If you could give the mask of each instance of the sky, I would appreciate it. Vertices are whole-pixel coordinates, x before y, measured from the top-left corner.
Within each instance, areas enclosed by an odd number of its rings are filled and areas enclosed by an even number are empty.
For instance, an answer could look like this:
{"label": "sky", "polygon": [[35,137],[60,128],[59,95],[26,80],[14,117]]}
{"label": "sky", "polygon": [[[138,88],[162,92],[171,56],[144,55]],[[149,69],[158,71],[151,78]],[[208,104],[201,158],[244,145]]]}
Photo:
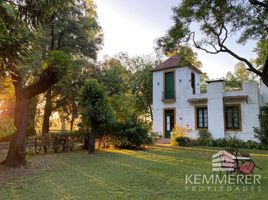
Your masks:
{"label": "sky", "polygon": [[[111,57],[121,52],[127,52],[130,56],[145,55],[154,55],[154,48],[156,45],[155,41],[160,37],[164,35],[168,29],[173,25],[171,8],[179,4],[179,0],[94,0],[97,7],[98,19],[104,33],[104,45],[101,51],[100,50],[99,60],[102,60],[104,56],[109,56]],[[216,55],[210,55],[200,50],[194,49],[194,51],[198,53],[198,58],[203,64],[202,71],[208,74],[209,78],[214,79],[224,77],[229,70],[233,72],[234,66],[239,61],[224,52]],[[242,46],[235,43],[237,36],[233,35],[227,42],[229,48],[248,59],[254,58],[257,56],[253,52],[255,45],[255,41],[249,41],[246,45]]]}

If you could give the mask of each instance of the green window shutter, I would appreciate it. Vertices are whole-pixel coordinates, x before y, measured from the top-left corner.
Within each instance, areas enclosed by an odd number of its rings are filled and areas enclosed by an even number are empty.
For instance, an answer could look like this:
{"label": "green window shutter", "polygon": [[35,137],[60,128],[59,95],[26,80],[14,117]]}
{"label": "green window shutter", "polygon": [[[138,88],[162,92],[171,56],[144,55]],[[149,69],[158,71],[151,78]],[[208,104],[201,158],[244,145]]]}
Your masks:
{"label": "green window shutter", "polygon": [[165,73],[165,99],[174,99],[174,72],[167,72],[169,73]]}

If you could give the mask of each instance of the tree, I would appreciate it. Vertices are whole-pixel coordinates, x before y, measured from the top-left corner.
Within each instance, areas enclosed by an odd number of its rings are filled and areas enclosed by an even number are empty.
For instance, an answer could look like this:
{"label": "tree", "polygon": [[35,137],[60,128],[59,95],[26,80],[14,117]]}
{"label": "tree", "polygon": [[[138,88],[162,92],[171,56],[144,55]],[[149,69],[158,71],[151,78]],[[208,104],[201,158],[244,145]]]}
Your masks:
{"label": "tree", "polygon": [[208,75],[205,73],[201,74],[200,75],[200,92],[203,93],[207,93],[207,82],[209,79]]}
{"label": "tree", "polygon": [[268,147],[268,105],[265,105],[261,107],[261,111],[258,117],[259,118],[260,126],[259,128],[254,127],[255,136],[262,144],[265,148],[266,150]]}
{"label": "tree", "polygon": [[244,63],[243,62],[239,62],[235,65],[235,69],[234,74],[239,80],[244,81],[249,81],[250,79],[250,75],[249,71],[246,70],[246,67]]}
{"label": "tree", "polygon": [[[50,37],[46,35],[48,29],[47,25],[51,25],[50,22],[65,6],[73,10],[74,1],[70,0],[59,1],[55,0],[42,1],[40,2],[28,0],[26,1],[1,1],[0,4],[0,46],[0,74],[8,74],[11,78],[15,91],[16,103],[15,101],[14,122],[16,130],[12,136],[8,153],[6,158],[2,164],[13,167],[18,167],[26,164],[25,143],[27,134],[29,109],[29,105],[32,98],[44,92],[61,79],[65,73],[71,61],[74,56],[64,49],[48,49],[46,39]],[[93,42],[88,50],[95,55],[94,50],[98,49],[98,45]],[[76,40],[70,37],[66,40],[73,40],[75,45]],[[53,28],[50,34],[53,34]],[[88,26],[89,30],[92,27]]]}
{"label": "tree", "polygon": [[[227,0],[221,1],[213,0],[209,1],[203,0],[183,0],[180,5],[173,9],[174,15],[173,14],[174,25],[170,30],[169,28],[167,35],[157,40],[158,47],[166,52],[168,52],[185,42],[192,41],[194,46],[199,49],[211,54],[227,53],[246,64],[248,70],[254,73],[260,77],[264,83],[264,84],[268,86],[268,58],[267,49],[263,48],[261,49],[266,51],[261,60],[263,66],[260,70],[253,66],[249,59],[243,57],[229,47],[227,45],[227,41],[230,36],[236,33],[241,33],[241,34],[237,42],[240,44],[245,44],[249,39],[253,39],[262,43],[266,43],[268,39],[268,23],[267,19],[268,15],[268,1],[252,0],[247,1],[239,0]],[[191,24],[199,25],[200,32],[193,30]],[[200,40],[196,40],[196,35],[202,38]]]}
{"label": "tree", "polygon": [[[38,46],[35,40],[38,34],[37,29],[42,27],[42,21],[45,20],[49,13],[46,11],[53,8],[56,3],[48,1],[37,4],[35,1],[29,1],[25,2],[19,1],[0,1],[0,24],[1,28],[0,35],[0,56],[1,60],[0,65],[1,74],[7,74],[11,77],[15,92],[16,102],[15,101],[14,120],[16,130],[12,136],[7,157],[2,164],[14,167],[20,166],[26,164],[25,155],[25,145],[26,133],[28,122],[29,107],[30,101],[33,97],[43,92],[57,81],[61,75],[60,70],[64,67],[69,59],[68,56],[59,51],[50,52],[46,58],[46,65],[40,73],[39,80],[37,78],[28,82],[22,78],[26,74],[28,69],[25,61],[30,57],[33,56],[33,48]],[[28,74],[32,74],[32,69]]]}
{"label": "tree", "polygon": [[193,51],[191,47],[184,45],[179,45],[177,46],[169,52],[167,54],[168,57],[170,57],[176,54],[179,55],[180,59],[181,59],[180,61],[181,65],[189,65],[189,64],[194,66],[198,68],[201,68],[202,66],[202,62],[198,60],[197,55],[197,53]]}
{"label": "tree", "polygon": [[[46,30],[49,36],[48,41],[48,48],[51,50],[57,49],[73,55],[78,59],[88,60],[96,58],[96,53],[102,41],[102,37],[100,28],[96,20],[96,13],[94,7],[93,1],[82,1],[71,6],[65,6],[50,20]],[[43,119],[42,132],[44,135],[49,132],[49,119],[53,111],[61,106],[64,101],[57,101],[55,108],[52,104],[53,100],[53,94],[55,98],[55,96],[59,94],[59,87],[56,86],[51,88],[47,91],[45,96],[46,100]],[[67,74],[72,74],[76,70],[81,72],[80,68],[84,67],[85,62],[76,62],[70,66],[75,70],[69,69],[70,70]],[[72,82],[69,75],[69,82]],[[71,98],[64,98],[65,101]],[[63,85],[64,82],[58,84]],[[66,84],[63,86],[68,86]]]}
{"label": "tree", "polygon": [[113,113],[109,103],[108,102],[106,98],[105,91],[104,87],[97,82],[97,80],[93,79],[85,82],[85,83],[81,90],[80,99],[80,106],[81,110],[80,110],[83,122],[83,126],[84,124],[86,126],[86,130],[89,130],[89,126],[91,129],[89,148],[89,153],[94,153],[95,149],[95,145],[96,137],[98,136],[101,126],[107,124],[112,123],[114,120]]}
{"label": "tree", "polygon": [[131,92],[134,96],[135,101],[135,105],[137,113],[142,116],[149,116],[149,117],[152,122],[153,118],[152,106],[153,90],[152,92],[153,86],[153,78],[152,69],[159,64],[160,64],[160,60],[158,59],[147,56],[135,56],[137,57],[129,58],[128,65],[132,72],[130,82]]}
{"label": "tree", "polygon": [[117,121],[122,122],[129,119],[127,118],[136,114],[134,98],[130,90],[130,83],[131,71],[127,69],[127,68],[123,63],[121,59],[117,56],[108,58],[102,63],[101,62],[99,66],[93,75],[104,88],[107,95],[107,98],[114,112],[115,117]]}
{"label": "tree", "polygon": [[268,41],[266,40],[260,40],[259,42],[258,40],[257,46],[254,50],[257,54],[256,64],[258,68],[261,68],[263,64],[264,62],[265,64],[265,60],[268,54]]}
{"label": "tree", "polygon": [[122,95],[128,91],[130,87],[129,86],[130,75],[132,73],[123,65],[122,61],[118,58],[114,57],[115,58],[109,58],[104,61],[101,65],[102,70],[98,71],[95,73],[96,77],[104,86],[107,92],[107,96],[112,96],[116,94],[118,95]]}
{"label": "tree", "polygon": [[246,66],[243,62],[239,62],[235,65],[234,74],[233,73],[229,71],[226,75],[226,79],[224,83],[225,85],[225,89],[226,91],[241,90],[243,82],[253,81],[256,79],[256,75],[255,77],[253,73],[252,75],[247,69]]}
{"label": "tree", "polygon": [[0,87],[0,120],[0,139],[3,138],[9,137],[14,131],[15,129],[13,121],[14,101],[15,101],[14,96],[14,89],[10,77],[6,76],[2,76],[1,78]]}
{"label": "tree", "polygon": [[152,71],[153,67],[159,64],[161,60],[147,56],[139,56],[131,57],[125,53],[121,53],[112,58],[107,59],[102,65],[102,70],[99,71],[96,76],[99,81],[105,86],[108,96],[108,98],[115,113],[116,119],[121,122],[126,122],[130,118],[135,119],[140,117],[144,117],[152,119]]}

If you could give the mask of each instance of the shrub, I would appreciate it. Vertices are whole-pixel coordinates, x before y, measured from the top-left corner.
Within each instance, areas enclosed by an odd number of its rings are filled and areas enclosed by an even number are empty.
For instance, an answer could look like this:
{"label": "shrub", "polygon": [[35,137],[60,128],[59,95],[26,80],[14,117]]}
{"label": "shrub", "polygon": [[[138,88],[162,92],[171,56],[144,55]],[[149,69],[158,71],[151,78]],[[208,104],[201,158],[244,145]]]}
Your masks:
{"label": "shrub", "polygon": [[153,142],[152,138],[148,135],[149,130],[148,129],[145,124],[142,123],[134,120],[130,120],[124,123],[115,123],[112,127],[108,136],[104,134],[103,136],[106,139],[102,141],[104,142],[103,146],[109,147],[122,148],[136,148],[134,149],[140,148],[147,145],[151,145]]}
{"label": "shrub", "polygon": [[229,137],[226,141],[227,144],[225,145],[227,146],[239,148],[243,148],[245,147],[245,143],[244,141],[239,139],[235,137]]}
{"label": "shrub", "polygon": [[239,148],[246,149],[264,149],[263,145],[255,141],[250,140],[246,141],[246,142],[235,137],[231,137],[233,138],[224,139],[226,138],[213,139],[212,142],[212,146],[215,147],[226,147],[226,146]]}
{"label": "shrub", "polygon": [[254,127],[255,136],[261,143],[266,150],[268,147],[268,105],[264,105],[266,106],[261,107],[261,111],[259,116],[260,128],[258,128]]}
{"label": "shrub", "polygon": [[187,127],[184,127],[177,124],[172,131],[171,138],[171,144],[174,145],[185,145],[186,141],[190,141],[190,140],[187,136],[191,131],[192,130]]}
{"label": "shrub", "polygon": [[252,140],[248,140],[245,144],[245,148],[250,149],[258,149],[260,145],[258,142]]}
{"label": "shrub", "polygon": [[212,136],[210,132],[206,130],[200,130],[199,133],[199,138],[197,139],[197,143],[202,146],[211,146],[212,144]]}
{"label": "shrub", "polygon": [[181,146],[191,146],[192,144],[192,142],[190,138],[188,137],[179,137],[177,138],[176,139],[176,143]]}
{"label": "shrub", "polygon": [[[94,79],[90,80],[87,80],[82,87],[80,93],[80,103],[79,101],[81,117],[84,127],[82,128],[86,129],[91,128],[91,132],[90,135],[88,142],[88,146],[87,148],[89,153],[94,153],[95,149],[95,140],[98,136],[99,138],[100,130],[103,125],[111,124],[114,120],[114,114],[112,109],[107,99],[103,85],[100,84]],[[85,145],[86,147],[86,142]]]}
{"label": "shrub", "polygon": [[215,147],[222,147],[229,146],[227,144],[227,140],[224,138],[219,138],[217,139],[213,139],[212,142],[212,146]]}

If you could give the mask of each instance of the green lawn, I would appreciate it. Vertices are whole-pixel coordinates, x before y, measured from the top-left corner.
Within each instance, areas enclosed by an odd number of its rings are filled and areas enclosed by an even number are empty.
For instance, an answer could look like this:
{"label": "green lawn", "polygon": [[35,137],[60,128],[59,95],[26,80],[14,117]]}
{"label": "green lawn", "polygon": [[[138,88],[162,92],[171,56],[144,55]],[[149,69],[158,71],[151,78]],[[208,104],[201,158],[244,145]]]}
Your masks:
{"label": "green lawn", "polygon": [[13,180],[9,183],[0,187],[0,199],[21,199],[30,200],[47,199],[51,200],[56,199],[90,199],[94,200],[129,199],[150,199],[154,200],[159,199],[184,199],[182,200],[191,199],[226,199],[230,200],[235,199],[266,199],[268,195],[268,154],[256,154],[253,157],[257,164],[263,168],[263,170],[255,170],[255,173],[262,174],[261,185],[262,192],[223,191],[194,191],[196,192],[185,191],[185,174],[212,174],[211,169],[211,155],[216,152],[214,149],[154,147],[147,150],[142,151],[122,150],[104,151],[99,151],[94,155],[89,155],[85,152],[76,152],[45,155],[38,156],[38,159],[46,159],[50,162],[55,162],[55,166],[38,174],[19,177]]}

